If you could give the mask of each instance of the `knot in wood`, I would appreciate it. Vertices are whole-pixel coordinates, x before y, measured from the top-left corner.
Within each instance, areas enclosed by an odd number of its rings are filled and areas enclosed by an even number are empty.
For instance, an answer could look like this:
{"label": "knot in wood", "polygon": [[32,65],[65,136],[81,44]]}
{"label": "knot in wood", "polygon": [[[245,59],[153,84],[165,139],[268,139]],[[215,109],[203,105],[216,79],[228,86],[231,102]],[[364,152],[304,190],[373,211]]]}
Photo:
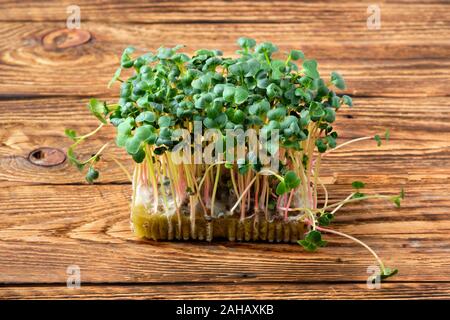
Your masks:
{"label": "knot in wood", "polygon": [[49,50],[53,50],[64,49],[79,46],[86,43],[91,39],[91,35],[89,31],[78,29],[58,29],[60,30],[55,30],[47,34],[43,37],[42,42],[44,49]]}
{"label": "knot in wood", "polygon": [[56,166],[62,164],[66,159],[66,155],[62,150],[55,148],[45,147],[41,147],[31,151],[27,159],[32,163],[39,166],[48,167]]}

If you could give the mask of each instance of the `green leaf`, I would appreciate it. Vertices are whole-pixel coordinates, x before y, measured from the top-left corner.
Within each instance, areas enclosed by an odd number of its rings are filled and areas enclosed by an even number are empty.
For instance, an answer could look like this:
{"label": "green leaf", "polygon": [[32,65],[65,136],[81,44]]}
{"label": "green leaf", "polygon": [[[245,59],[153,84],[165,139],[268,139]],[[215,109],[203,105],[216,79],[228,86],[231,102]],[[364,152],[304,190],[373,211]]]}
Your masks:
{"label": "green leaf", "polygon": [[270,57],[272,53],[278,51],[278,48],[273,44],[269,42],[265,42],[256,46],[255,50],[257,53],[261,53],[266,54]]}
{"label": "green leaf", "polygon": [[304,240],[299,240],[297,243],[303,247],[306,251],[311,252],[312,252],[316,251],[317,247],[315,244],[309,242],[309,241],[302,239]]}
{"label": "green leaf", "polygon": [[141,113],[136,117],[135,121],[138,123],[146,122],[147,123],[152,123],[156,121],[156,116],[154,112],[149,111],[145,111]]}
{"label": "green leaf", "polygon": [[130,68],[133,66],[134,62],[130,55],[136,50],[132,47],[127,47],[123,52],[122,56],[121,57],[121,67],[124,68]]}
{"label": "green leaf", "polygon": [[383,280],[393,276],[397,274],[398,273],[398,269],[393,269],[386,267],[385,267],[380,276],[381,279]]}
{"label": "green leaf", "polygon": [[316,230],[311,230],[305,237],[305,239],[301,240],[298,241],[299,244],[308,251],[313,251],[317,249],[317,247],[323,247],[327,245],[327,242],[322,240],[322,237],[320,232]]}
{"label": "green leaf", "polygon": [[270,99],[277,98],[277,97],[281,97],[283,92],[281,88],[274,83],[271,83],[266,89],[267,94]]}
{"label": "green leaf", "polygon": [[342,97],[343,103],[349,106],[350,107],[354,106],[353,105],[352,98],[347,95],[343,95]]}
{"label": "green leaf", "polygon": [[115,72],[112,78],[108,84],[108,88],[112,88],[110,87],[119,79],[122,69],[120,66]]}
{"label": "green leaf", "polygon": [[[378,134],[374,136],[374,140],[378,143],[377,144],[378,147],[382,145],[382,141],[380,135],[379,136]],[[388,128],[385,132],[384,137],[386,141],[389,141],[390,137],[390,132]]]}
{"label": "green leaf", "polygon": [[286,193],[288,190],[284,181],[280,181],[277,186],[276,190],[276,194],[280,196]]}
{"label": "green leaf", "polygon": [[106,113],[106,108],[105,103],[93,98],[89,101],[88,107],[92,114],[103,123],[106,124],[107,122],[104,116]]}
{"label": "green leaf", "polygon": [[202,80],[199,78],[200,79],[195,79],[191,82],[191,86],[195,89],[202,90],[203,86]]}
{"label": "green leaf", "polygon": [[285,185],[288,190],[294,189],[298,187],[300,185],[301,181],[298,177],[294,171],[289,171],[285,174],[284,179],[284,181]]}
{"label": "green leaf", "polygon": [[282,107],[277,107],[279,108],[269,110],[267,113],[267,116],[269,120],[273,120],[280,121],[286,116],[286,108]]}
{"label": "green leaf", "polygon": [[377,146],[380,147],[382,143],[381,140],[380,136],[379,135],[375,135],[374,138],[374,139],[377,143]]}
{"label": "green leaf", "polygon": [[221,83],[215,85],[213,91],[217,96],[222,96],[223,94],[223,90],[224,92],[225,85]]}
{"label": "green leaf", "polygon": [[85,177],[86,181],[91,184],[97,179],[99,178],[99,171],[98,171],[91,166],[88,169],[88,170]]}
{"label": "green leaf", "polygon": [[330,213],[326,213],[321,216],[320,216],[318,220],[319,224],[319,225],[324,226],[328,226],[334,218],[334,215]]}
{"label": "green leaf", "polygon": [[328,147],[333,148],[337,147],[336,146],[336,141],[334,137],[330,135],[326,136],[326,138],[328,146]]}
{"label": "green leaf", "polygon": [[247,61],[248,69],[247,73],[244,75],[247,77],[255,77],[260,69],[260,64],[258,60],[254,58],[251,59]]}
{"label": "green leaf", "polygon": [[[132,155],[133,160],[137,163],[141,163],[145,158],[145,152],[142,147],[140,150],[139,148],[139,151]],[[156,150],[155,148],[155,152],[156,154]]]}
{"label": "green leaf", "polygon": [[321,233],[319,231],[313,230],[306,235],[305,240],[306,240],[312,243],[320,243],[318,242],[322,241],[321,239]]}
{"label": "green leaf", "polygon": [[331,96],[330,103],[331,101],[331,106],[336,109],[336,110],[340,108],[341,104],[340,98],[337,96],[333,96],[332,98]]}
{"label": "green leaf", "polygon": [[334,109],[330,108],[325,108],[325,113],[324,120],[329,123],[331,123],[335,121],[336,117],[336,113]]}
{"label": "green leaf", "polygon": [[319,121],[324,115],[325,117],[325,111],[323,108],[322,104],[321,104],[317,102],[312,102],[309,109],[309,114],[311,118],[311,120],[315,121]]}
{"label": "green leaf", "polygon": [[302,51],[298,50],[291,50],[290,55],[292,60],[295,60],[304,59],[305,57]]}
{"label": "green leaf", "polygon": [[269,86],[271,82],[270,79],[266,78],[260,78],[262,79],[257,79],[257,87],[261,89],[265,89]]}
{"label": "green leaf", "polygon": [[210,118],[205,118],[203,121],[204,126],[209,129],[215,128],[216,126],[216,124],[214,120]]}
{"label": "green leaf", "polygon": [[232,121],[235,123],[239,124],[243,122],[245,118],[245,113],[241,110],[236,110],[233,115]]}
{"label": "green leaf", "polygon": [[234,102],[239,105],[246,101],[249,95],[249,92],[244,88],[239,86],[238,88],[237,86],[234,95]]}
{"label": "green leaf", "polygon": [[141,141],[138,137],[134,136],[134,137],[129,138],[126,142],[125,148],[126,146],[126,151],[131,155],[136,154],[139,150],[141,146]]}
{"label": "green leaf", "polygon": [[231,85],[226,85],[223,91],[223,96],[224,100],[228,102],[232,102],[234,101],[235,93],[235,87]]}
{"label": "green leaf", "polygon": [[249,113],[252,115],[261,115],[268,112],[270,108],[270,103],[265,99],[251,105],[249,109]]}
{"label": "green leaf", "polygon": [[238,39],[237,42],[240,47],[244,49],[247,49],[255,47],[256,43],[257,42],[253,39],[244,37],[242,37]]}
{"label": "green leaf", "polygon": [[389,141],[390,137],[390,130],[388,129],[386,129],[384,136],[386,141]]}
{"label": "green leaf", "polygon": [[343,78],[338,72],[334,71],[331,74],[331,83],[333,83],[337,88],[342,90],[346,89],[346,85],[344,80]]}
{"label": "green leaf", "polygon": [[401,188],[400,194],[400,198],[403,199],[405,198],[405,193],[403,188]]}
{"label": "green leaf", "polygon": [[272,79],[277,80],[281,79],[283,75],[283,73],[285,66],[285,62],[281,60],[274,60],[271,62],[272,70]]}
{"label": "green leaf", "polygon": [[352,185],[353,188],[359,190],[357,189],[361,189],[365,187],[365,183],[361,181],[353,181],[351,185]]}
{"label": "green leaf", "polygon": [[133,119],[131,118],[127,118],[127,119],[118,125],[117,130],[116,142],[119,147],[124,147],[128,138],[131,136],[132,127],[132,123]]}
{"label": "green leaf", "polygon": [[160,118],[159,116],[158,123],[159,127],[161,128],[165,127],[169,127],[171,124],[171,117],[167,116],[161,116]]}
{"label": "green leaf", "polygon": [[322,153],[326,152],[327,148],[327,145],[321,140],[323,139],[317,139],[315,142],[315,144],[319,152]]}
{"label": "green leaf", "polygon": [[149,139],[153,134],[154,128],[150,125],[143,125],[143,126],[136,128],[136,129],[133,136],[141,141],[145,141]]}
{"label": "green leaf", "polygon": [[313,79],[318,79],[320,76],[317,70],[317,68],[318,66],[316,61],[314,60],[305,60],[302,65],[303,71],[305,75]]}
{"label": "green leaf", "polygon": [[397,208],[401,207],[401,200],[402,200],[401,196],[395,196],[391,198],[391,200]]}
{"label": "green leaf", "polygon": [[355,192],[355,193],[352,197],[352,199],[355,199],[365,197],[365,194],[360,192]]}
{"label": "green leaf", "polygon": [[75,130],[69,129],[65,129],[65,135],[69,138],[74,141],[76,141],[76,139],[77,135]]}

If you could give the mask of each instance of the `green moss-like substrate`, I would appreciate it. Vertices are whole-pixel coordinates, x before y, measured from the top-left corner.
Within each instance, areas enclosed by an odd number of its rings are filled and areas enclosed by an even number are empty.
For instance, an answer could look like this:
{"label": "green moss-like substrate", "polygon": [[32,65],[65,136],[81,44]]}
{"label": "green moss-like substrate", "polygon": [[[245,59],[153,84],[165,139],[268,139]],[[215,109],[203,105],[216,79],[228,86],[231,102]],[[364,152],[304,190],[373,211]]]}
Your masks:
{"label": "green moss-like substrate", "polygon": [[195,227],[192,227],[190,217],[181,213],[180,220],[176,214],[150,214],[143,206],[133,208],[131,218],[134,232],[138,237],[156,240],[191,240],[210,241],[217,240],[240,241],[257,241],[295,243],[302,238],[306,230],[305,223],[291,218],[289,221],[274,219],[270,221],[266,220],[265,215],[254,215],[241,221],[238,216],[225,216],[214,218],[206,218],[202,216],[197,216],[195,220]]}

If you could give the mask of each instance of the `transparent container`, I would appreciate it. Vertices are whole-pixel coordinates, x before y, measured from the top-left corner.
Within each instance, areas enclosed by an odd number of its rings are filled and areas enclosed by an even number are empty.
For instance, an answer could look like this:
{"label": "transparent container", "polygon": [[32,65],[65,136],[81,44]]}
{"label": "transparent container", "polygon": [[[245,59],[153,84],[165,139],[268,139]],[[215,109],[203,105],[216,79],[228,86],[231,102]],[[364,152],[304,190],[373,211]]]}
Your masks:
{"label": "transparent container", "polygon": [[[299,215],[287,215],[271,210],[260,210],[255,205],[255,200],[248,202],[248,207],[244,211],[239,205],[233,213],[229,210],[238,198],[229,185],[229,178],[225,169],[219,177],[216,189],[214,203],[199,195],[206,193],[203,189],[210,190],[211,184],[205,183],[199,188],[199,181],[190,180],[183,165],[175,165],[167,159],[167,163],[157,164],[147,160],[135,167],[133,178],[133,193],[131,207],[131,225],[136,236],[141,238],[172,241],[181,240],[190,240],[211,241],[215,240],[230,241],[257,241],[295,243],[302,238],[307,229],[304,223],[299,219]],[[256,207],[256,210],[247,210]]]}

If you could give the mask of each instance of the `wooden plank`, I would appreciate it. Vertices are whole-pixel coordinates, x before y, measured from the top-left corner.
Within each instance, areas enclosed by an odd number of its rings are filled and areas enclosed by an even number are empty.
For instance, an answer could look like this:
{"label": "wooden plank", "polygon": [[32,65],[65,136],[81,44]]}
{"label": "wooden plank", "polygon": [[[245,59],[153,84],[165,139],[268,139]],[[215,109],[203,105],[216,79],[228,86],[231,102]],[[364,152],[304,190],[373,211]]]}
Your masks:
{"label": "wooden plank", "polygon": [[[367,7],[372,3],[368,1],[318,1],[303,3],[296,1],[206,1],[148,1],[144,3],[136,0],[123,2],[119,0],[111,1],[98,1],[80,0],[75,4],[80,7],[82,21],[96,21],[120,23],[128,22],[143,23],[166,23],[195,22],[200,21],[221,23],[226,22],[243,22],[252,23],[269,22],[278,23],[295,22],[307,20],[313,23],[326,20],[328,24],[335,24],[340,26],[344,23],[350,21],[358,22],[366,20],[368,16]],[[74,4],[70,0],[38,2],[29,0],[14,3],[9,0],[1,0],[0,5],[3,7],[1,21],[66,21],[68,15],[67,7]],[[416,15],[420,13],[423,23],[436,19],[449,20],[448,7],[448,2],[442,1],[397,1],[380,2],[383,23],[391,21],[413,20]]]}
{"label": "wooden plank", "polygon": [[[386,1],[381,4],[382,26],[381,30],[368,30],[366,24],[368,2],[353,1],[335,2],[260,1],[256,2],[238,1],[155,1],[144,3],[136,1],[80,1],[82,29],[67,36],[64,29],[69,2],[0,1],[0,183],[0,298],[106,298],[200,299],[267,298],[306,299],[318,297],[329,299],[379,298],[392,299],[450,298],[450,203],[448,197],[450,190],[450,108],[449,99],[450,5],[444,1]],[[385,202],[372,201],[346,206],[333,224],[334,229],[354,235],[371,245],[389,265],[399,268],[400,274],[383,285],[381,290],[367,290],[367,267],[375,263],[365,250],[348,240],[327,235],[330,245],[316,253],[306,253],[298,245],[247,243],[150,242],[134,238],[129,228],[129,207],[131,188],[118,168],[107,157],[103,163],[101,184],[92,186],[78,185],[83,178],[65,162],[52,168],[35,165],[26,159],[35,148],[48,147],[66,150],[69,142],[61,134],[66,126],[85,133],[97,125],[83,105],[87,96],[102,96],[113,99],[118,89],[106,90],[106,84],[117,66],[119,53],[127,45],[134,45],[141,51],[154,50],[160,45],[186,44],[188,53],[201,47],[222,48],[227,55],[234,54],[236,38],[243,35],[276,42],[283,52],[294,47],[317,59],[323,75],[337,68],[345,77],[349,88],[346,92],[356,97],[354,110],[342,109],[336,125],[342,141],[362,135],[373,135],[391,126],[392,143],[377,149],[370,140],[324,158],[323,172],[333,202],[351,193],[349,183],[355,179],[367,181],[366,193],[396,194],[404,186],[407,197],[400,210]],[[76,264],[81,268],[82,288],[76,291],[65,288],[67,266]],[[81,150],[85,157],[114,135],[111,128]],[[119,157],[130,170],[132,161],[116,148]]]}
{"label": "wooden plank", "polygon": [[[371,256],[362,247],[343,238],[327,235],[330,245],[314,253],[305,253],[299,245],[217,242],[210,244],[203,242],[157,242],[138,240],[131,233],[129,227],[129,201],[131,190],[129,185],[106,186],[95,185],[91,186],[28,186],[4,187],[0,189],[0,283],[10,285],[20,283],[64,283],[68,265],[78,265],[81,269],[83,281],[91,283],[168,282],[172,283],[187,282],[282,282],[365,281],[367,267],[374,264]],[[425,186],[415,184],[407,187],[407,197],[402,208],[398,209],[383,201],[372,201],[346,207],[338,216],[334,225],[336,229],[356,236],[366,242],[376,250],[389,266],[400,268],[400,273],[391,281],[450,281],[449,263],[448,258],[450,251],[450,203],[448,197],[449,185],[438,184]],[[368,185],[366,193],[381,191],[387,194],[399,191],[399,186],[378,186]],[[333,196],[332,201],[346,196],[351,189],[334,187],[329,190]]]}
{"label": "wooden plank", "polygon": [[[87,22],[82,26],[93,36],[89,42],[71,42],[71,38],[59,33],[64,26],[59,23],[23,23],[1,22],[0,27],[0,98],[31,96],[78,95],[83,96],[109,94],[106,85],[118,65],[118,56],[125,46],[132,45],[144,50],[154,50],[161,45],[173,45],[180,43],[188,44],[187,53],[203,47],[223,49],[228,56],[236,50],[235,40],[241,35],[254,36],[259,40],[270,40],[279,44],[282,51],[297,47],[303,49],[308,56],[319,60],[319,68],[324,76],[336,69],[345,76],[348,86],[347,93],[362,96],[411,96],[447,96],[450,77],[448,54],[450,47],[448,35],[450,27],[444,22],[439,28],[429,27],[406,28],[401,31],[398,26],[391,29],[387,27],[375,32],[362,28],[332,28],[324,31],[320,26],[306,26],[294,24],[258,25],[257,29],[247,24],[199,24],[157,25],[150,27],[143,25],[122,25]],[[217,33],[224,36],[218,39]]]}
{"label": "wooden plank", "polygon": [[129,285],[125,286],[117,285],[110,285],[94,286],[82,284],[80,289],[65,289],[64,284],[53,286],[16,286],[0,287],[0,298],[5,299],[157,299],[161,300],[170,299],[184,300],[201,299],[229,300],[240,299],[297,299],[301,300],[322,299],[353,299],[450,299],[450,283],[383,283],[380,289],[369,290],[366,285],[361,283],[341,284],[303,284],[280,283],[272,284],[215,284],[207,285],[203,284],[193,285]]}
{"label": "wooden plank", "polygon": [[[373,140],[363,142],[337,150],[324,159],[321,173],[328,182],[338,184],[350,184],[356,177],[368,182],[383,183],[435,183],[439,181],[449,181],[450,175],[448,168],[450,164],[449,150],[450,144],[450,101],[446,98],[416,98],[412,104],[411,99],[405,98],[388,99],[356,98],[354,108],[341,108],[336,123],[336,128],[340,135],[339,143],[362,136],[383,133],[386,128],[391,128],[391,141],[378,149]],[[83,183],[83,176],[73,167],[66,162],[53,167],[44,167],[33,164],[28,159],[30,152],[41,147],[51,147],[65,151],[71,142],[63,134],[65,128],[75,129],[80,133],[86,133],[92,130],[98,125],[98,121],[90,115],[85,105],[88,99],[64,98],[34,99],[0,101],[0,122],[2,127],[0,137],[0,185],[49,184]],[[100,165],[102,171],[100,183],[127,183],[127,177],[107,154]],[[100,134],[77,150],[82,157],[88,157],[105,143],[114,139],[115,129],[106,127]],[[132,172],[132,163],[125,151],[113,146],[108,150]],[[395,117],[395,126],[391,123]],[[106,98],[112,102],[113,98]]]}

